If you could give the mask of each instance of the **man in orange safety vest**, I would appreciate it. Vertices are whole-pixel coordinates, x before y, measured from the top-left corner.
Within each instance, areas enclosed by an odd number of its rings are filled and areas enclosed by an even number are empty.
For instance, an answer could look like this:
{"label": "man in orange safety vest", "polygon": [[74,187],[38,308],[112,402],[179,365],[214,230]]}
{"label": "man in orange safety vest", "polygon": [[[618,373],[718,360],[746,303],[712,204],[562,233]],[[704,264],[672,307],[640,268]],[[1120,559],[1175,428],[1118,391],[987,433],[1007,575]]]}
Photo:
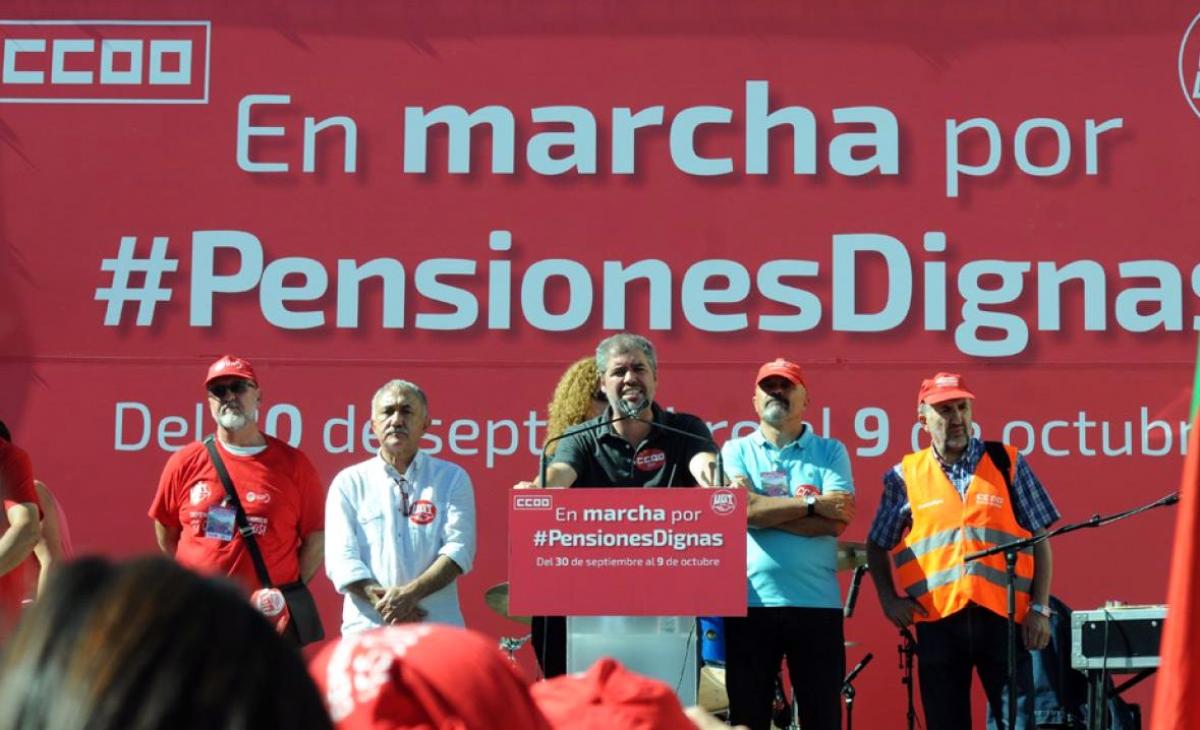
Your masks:
{"label": "man in orange safety vest", "polygon": [[[916,623],[921,698],[928,730],[958,730],[971,727],[970,690],[972,670],[978,671],[996,727],[1007,728],[1007,615],[1005,561],[1002,553],[965,564],[966,554],[1040,534],[1060,516],[1041,483],[1014,447],[997,442],[983,442],[972,434],[974,396],[959,374],[942,372],[923,382],[918,397],[918,420],[931,439],[930,447],[908,455],[884,476],[884,493],[870,531],[867,559],[886,617],[901,630]],[[1019,553],[1015,564],[1016,614],[1026,650],[1039,650],[1049,642],[1049,603],[1052,563],[1048,541]],[[1032,676],[1029,651],[1017,651],[1017,729],[1033,728]]]}

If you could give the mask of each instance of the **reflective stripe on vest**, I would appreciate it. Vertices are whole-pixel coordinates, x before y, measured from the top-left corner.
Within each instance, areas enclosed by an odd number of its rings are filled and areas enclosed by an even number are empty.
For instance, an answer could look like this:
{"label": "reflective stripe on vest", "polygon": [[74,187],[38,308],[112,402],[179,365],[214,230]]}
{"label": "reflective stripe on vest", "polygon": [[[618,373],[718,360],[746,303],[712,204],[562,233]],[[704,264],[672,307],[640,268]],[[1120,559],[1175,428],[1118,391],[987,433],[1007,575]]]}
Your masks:
{"label": "reflective stripe on vest", "polygon": [[[964,495],[959,495],[930,448],[902,459],[901,469],[912,511],[913,527],[892,552],[898,584],[926,610],[927,616],[918,615],[917,620],[935,620],[952,614],[974,602],[1002,616],[1006,614],[1006,581],[1004,556],[999,554],[965,564],[963,558],[967,554],[1028,537],[1030,533],[1017,523],[1010,495],[1002,475],[988,456],[983,454]],[[1017,598],[1017,621],[1023,620],[1030,601],[1034,564],[1032,548],[1018,552],[1015,569]],[[1012,464],[1016,464],[1016,450],[1006,446]]]}
{"label": "reflective stripe on vest", "polygon": [[[925,580],[913,585],[905,587],[905,591],[910,595],[915,596],[925,594],[936,588],[953,583],[966,574],[978,576],[1006,590],[1006,578],[1005,571],[995,569],[978,561],[974,561],[970,563],[959,565],[935,574],[927,576]],[[1018,592],[1030,593],[1032,586],[1032,579],[1017,577],[1013,583]]]}
{"label": "reflective stripe on vest", "polygon": [[[958,541],[961,535],[965,535],[968,539],[993,545],[1005,544],[1023,538],[1016,534],[989,528],[968,527],[947,530],[924,539],[916,541],[911,545],[898,551],[893,557],[894,565],[898,568],[922,555],[936,549],[947,547]],[[1032,547],[1025,547],[1020,552],[1032,554]]]}

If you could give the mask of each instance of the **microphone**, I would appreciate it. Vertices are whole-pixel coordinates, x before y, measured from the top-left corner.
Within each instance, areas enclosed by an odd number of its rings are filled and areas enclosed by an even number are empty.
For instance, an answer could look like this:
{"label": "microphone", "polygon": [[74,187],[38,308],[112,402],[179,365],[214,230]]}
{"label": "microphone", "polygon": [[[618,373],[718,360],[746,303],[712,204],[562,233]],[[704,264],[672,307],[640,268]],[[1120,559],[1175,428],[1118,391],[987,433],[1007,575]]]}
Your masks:
{"label": "microphone", "polygon": [[[546,488],[546,478],[548,465],[546,447],[560,440],[579,433],[583,433],[636,417],[636,413],[632,415],[626,412],[619,416],[596,423],[586,423],[577,425],[552,438],[546,440],[541,453],[539,463],[540,483],[542,488]],[[620,410],[626,410],[623,406]]]}
{"label": "microphone", "polygon": [[622,399],[618,401],[618,409],[628,418],[635,418],[648,406],[644,398],[635,404]]}
{"label": "microphone", "polygon": [[844,609],[844,618],[851,618],[854,612],[858,594],[863,577],[867,569],[867,565],[860,565],[855,568],[849,589],[847,595],[846,603]]}
{"label": "microphone", "polygon": [[857,676],[873,659],[873,653],[868,652],[863,658],[850,672],[844,680],[843,685],[849,685]]}

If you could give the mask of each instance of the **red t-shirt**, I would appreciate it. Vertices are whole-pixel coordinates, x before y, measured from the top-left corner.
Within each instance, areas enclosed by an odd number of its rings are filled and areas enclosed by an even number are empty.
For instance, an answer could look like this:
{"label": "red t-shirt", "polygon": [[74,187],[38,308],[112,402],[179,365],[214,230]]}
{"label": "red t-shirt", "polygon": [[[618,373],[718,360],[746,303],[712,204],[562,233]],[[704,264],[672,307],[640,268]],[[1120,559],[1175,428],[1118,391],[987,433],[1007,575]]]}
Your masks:
{"label": "red t-shirt", "polygon": [[[323,529],[324,491],[314,467],[300,451],[273,437],[265,436],[268,445],[265,450],[254,456],[238,456],[219,446],[222,457],[256,538],[273,583],[278,586],[298,580],[300,572],[298,554],[301,538]],[[182,530],[176,554],[178,562],[199,572],[230,576],[251,590],[261,587],[252,559],[243,539],[237,534],[229,541],[205,536],[208,511],[223,504],[225,492],[203,442],[195,442],[172,455],[165,467],[149,512],[149,516],[168,527]]]}
{"label": "red t-shirt", "polygon": [[[9,528],[7,510],[22,503],[40,504],[34,484],[31,461],[24,451],[7,441],[0,438],[0,497],[3,501],[3,512],[0,516],[0,533]],[[27,595],[27,572],[19,566],[0,577],[0,636],[4,635],[6,627],[11,625],[20,610],[22,601]]]}

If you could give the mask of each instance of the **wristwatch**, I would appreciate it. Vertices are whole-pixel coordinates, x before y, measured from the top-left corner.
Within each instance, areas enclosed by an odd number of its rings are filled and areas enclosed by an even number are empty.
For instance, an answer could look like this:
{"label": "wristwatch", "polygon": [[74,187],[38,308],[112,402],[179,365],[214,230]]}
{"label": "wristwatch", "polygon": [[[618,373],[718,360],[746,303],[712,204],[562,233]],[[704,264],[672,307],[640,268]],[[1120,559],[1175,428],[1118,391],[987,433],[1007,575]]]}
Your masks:
{"label": "wristwatch", "polygon": [[1030,603],[1030,610],[1039,614],[1049,619],[1053,614],[1052,609],[1048,606],[1038,603]]}
{"label": "wristwatch", "polygon": [[805,516],[812,517],[815,513],[815,507],[817,500],[816,495],[807,495],[804,499],[805,503],[807,506],[807,515]]}

